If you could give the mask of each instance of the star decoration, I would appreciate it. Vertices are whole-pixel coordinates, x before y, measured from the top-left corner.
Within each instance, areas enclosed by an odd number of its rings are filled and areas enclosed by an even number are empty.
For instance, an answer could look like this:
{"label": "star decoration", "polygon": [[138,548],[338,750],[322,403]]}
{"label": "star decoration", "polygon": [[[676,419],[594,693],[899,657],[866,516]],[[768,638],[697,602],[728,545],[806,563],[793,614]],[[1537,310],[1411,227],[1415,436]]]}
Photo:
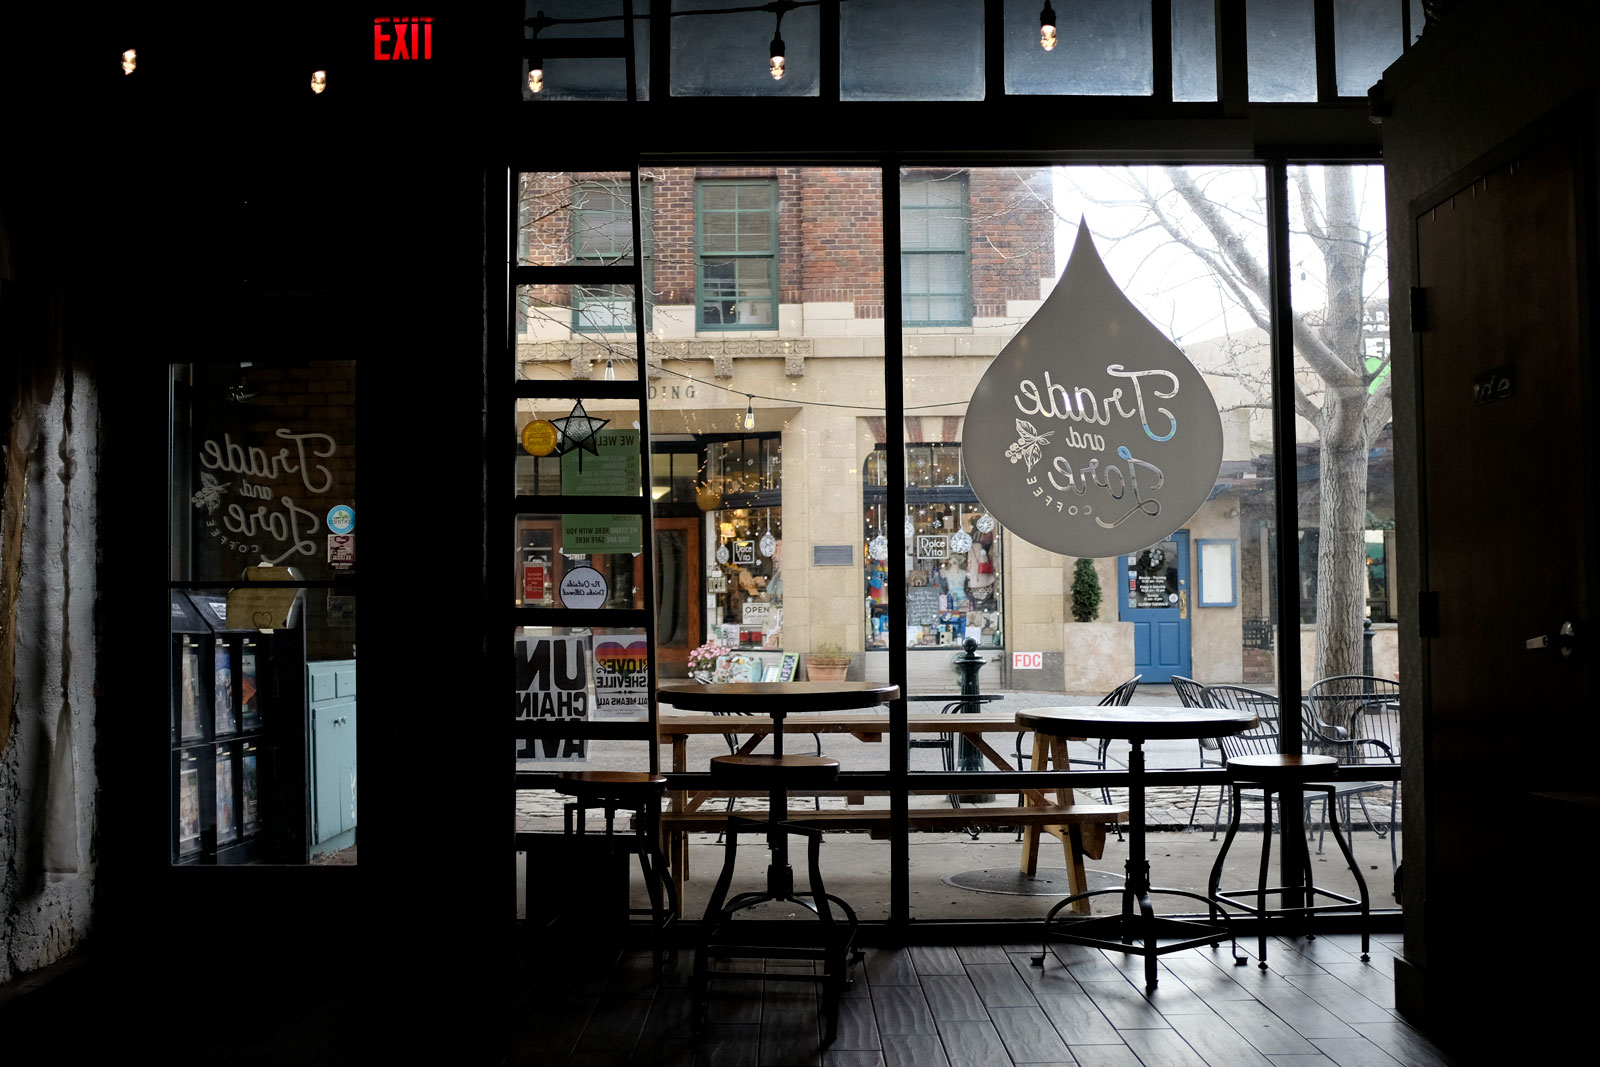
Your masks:
{"label": "star decoration", "polygon": [[575,402],[570,414],[565,418],[549,420],[557,429],[558,439],[554,454],[563,455],[571,451],[587,451],[598,456],[596,437],[598,431],[610,421],[589,417],[580,400]]}

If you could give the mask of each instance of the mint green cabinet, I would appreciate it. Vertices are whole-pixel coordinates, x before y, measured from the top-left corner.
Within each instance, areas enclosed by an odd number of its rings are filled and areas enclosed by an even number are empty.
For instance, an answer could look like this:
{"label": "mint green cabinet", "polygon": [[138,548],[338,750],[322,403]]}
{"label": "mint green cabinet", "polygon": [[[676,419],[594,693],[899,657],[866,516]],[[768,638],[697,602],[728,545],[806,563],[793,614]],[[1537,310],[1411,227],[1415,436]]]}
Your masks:
{"label": "mint green cabinet", "polygon": [[355,844],[357,820],[357,731],[356,662],[352,660],[309,662],[307,668],[312,739],[310,777],[312,784],[312,855],[334,851]]}

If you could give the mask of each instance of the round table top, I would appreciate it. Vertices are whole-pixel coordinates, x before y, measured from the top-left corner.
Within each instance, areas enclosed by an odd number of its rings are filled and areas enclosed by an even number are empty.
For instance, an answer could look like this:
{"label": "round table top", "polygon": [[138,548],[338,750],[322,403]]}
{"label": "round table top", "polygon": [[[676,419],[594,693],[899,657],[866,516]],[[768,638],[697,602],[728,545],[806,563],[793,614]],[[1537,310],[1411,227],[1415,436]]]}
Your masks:
{"label": "round table top", "polygon": [[1234,735],[1255,726],[1259,721],[1255,714],[1224,709],[1138,705],[1132,706],[1094,706],[1035,707],[1015,714],[1018,723],[1041,734],[1074,737],[1107,737],[1132,740],[1185,739]]}
{"label": "round table top", "polygon": [[657,693],[659,702],[684,710],[784,715],[789,713],[837,711],[872,707],[899,698],[899,686],[885,683],[840,681],[779,682],[675,683],[659,686]]}

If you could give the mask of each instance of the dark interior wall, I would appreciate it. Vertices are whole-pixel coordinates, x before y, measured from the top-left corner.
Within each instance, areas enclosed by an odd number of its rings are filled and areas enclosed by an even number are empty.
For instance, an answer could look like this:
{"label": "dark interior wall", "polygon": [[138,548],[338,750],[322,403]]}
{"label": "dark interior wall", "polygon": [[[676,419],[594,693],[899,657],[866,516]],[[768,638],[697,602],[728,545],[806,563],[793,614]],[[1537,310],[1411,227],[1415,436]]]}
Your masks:
{"label": "dark interior wall", "polygon": [[[482,59],[478,27],[463,22],[459,49],[424,87],[402,70],[385,83],[366,62],[371,14],[327,4],[185,14],[93,5],[7,24],[8,58],[1,85],[0,207],[58,245],[66,272],[86,297],[67,308],[73,329],[95,335],[93,370],[103,401],[100,503],[106,552],[99,577],[98,689],[116,693],[117,714],[100,717],[99,889],[90,943],[99,961],[114,965],[132,1017],[162,1028],[173,1019],[173,989],[184,989],[194,1010],[311,996],[339,976],[341,997],[403,1015],[411,1002],[466,1013],[484,1002],[460,965],[510,961],[511,883],[505,836],[471,813],[496,810],[506,747],[484,729],[483,604],[484,127],[456,97],[471,95]],[[358,626],[362,626],[361,843],[356,867],[182,870],[168,866],[165,733],[148,725],[165,713],[166,697],[149,686],[167,652],[160,620],[166,575],[167,364],[281,357],[356,360],[362,495]],[[343,98],[283,91],[322,66],[347,75]],[[130,42],[140,48],[141,69],[125,78],[115,60]]]}
{"label": "dark interior wall", "polygon": [[[1390,290],[1394,299],[1396,454],[1396,512],[1399,529],[1421,529],[1419,467],[1422,439],[1418,418],[1419,376],[1408,302],[1399,298],[1417,281],[1410,205],[1558,110],[1574,105],[1590,125],[1591,151],[1595,142],[1593,92],[1599,79],[1592,41],[1571,32],[1582,6],[1562,3],[1531,16],[1527,9],[1493,0],[1462,4],[1385,75],[1391,112],[1382,125],[1388,204]],[[1474,1010],[1466,993],[1481,983],[1481,973],[1466,953],[1482,953],[1476,935],[1504,903],[1484,894],[1482,885],[1429,871],[1430,843],[1439,834],[1475,833],[1484,851],[1485,870],[1502,865],[1543,869],[1569,862],[1542,854],[1546,843],[1570,850],[1572,842],[1534,834],[1543,819],[1525,811],[1465,812],[1439,804],[1439,788],[1430,789],[1428,760],[1406,760],[1405,964],[1397,975],[1397,1002],[1411,1017],[1435,1024],[1441,1042],[1468,1056],[1527,1038],[1530,1018],[1511,1004],[1531,1012],[1542,1041],[1574,1024],[1555,1009],[1567,981],[1583,982],[1560,953],[1549,959],[1530,1001],[1503,991],[1487,996],[1494,1006],[1477,1017],[1484,1025],[1452,1030],[1450,1021]],[[1417,630],[1418,612],[1403,609],[1418,602],[1424,568],[1421,537],[1399,538],[1401,676],[1425,677],[1424,642]],[[1550,716],[1593,723],[1588,709],[1540,709],[1541,737],[1575,736]],[[1403,745],[1407,752],[1422,752],[1428,741],[1425,719],[1408,718]],[[1557,746],[1537,757],[1547,765],[1592,753],[1592,725],[1587,746]],[[1453,768],[1432,768],[1435,777]]]}

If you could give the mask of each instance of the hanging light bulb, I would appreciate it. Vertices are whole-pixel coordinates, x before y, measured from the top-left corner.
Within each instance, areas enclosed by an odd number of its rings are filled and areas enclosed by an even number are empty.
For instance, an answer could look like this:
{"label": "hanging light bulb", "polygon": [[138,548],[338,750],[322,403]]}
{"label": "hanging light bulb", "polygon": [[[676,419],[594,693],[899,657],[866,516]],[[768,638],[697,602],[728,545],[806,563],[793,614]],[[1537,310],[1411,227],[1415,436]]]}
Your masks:
{"label": "hanging light bulb", "polygon": [[604,379],[608,381],[615,381],[615,372],[612,359],[608,358],[605,365]]}
{"label": "hanging light bulb", "polygon": [[747,395],[747,409],[744,415],[742,425],[746,431],[755,429],[755,415],[753,409],[753,396]]}
{"label": "hanging light bulb", "polygon": [[786,72],[785,45],[781,37],[776,32],[769,49],[769,72],[773,80],[782,80]]}
{"label": "hanging light bulb", "polygon": [[310,87],[314,94],[321,94],[325,90],[327,83],[327,75],[325,70],[318,70],[311,75]]}
{"label": "hanging light bulb", "polygon": [[122,53],[121,62],[121,66],[125,75],[131,74],[135,71],[137,64],[137,53],[135,49],[128,49]]}
{"label": "hanging light bulb", "polygon": [[1044,6],[1040,15],[1040,44],[1042,49],[1048,52],[1054,50],[1057,40],[1056,17],[1049,0],[1045,0]]}
{"label": "hanging light bulb", "polygon": [[533,93],[537,94],[542,92],[544,87],[544,73],[542,67],[542,59],[538,57],[529,57],[528,90]]}

